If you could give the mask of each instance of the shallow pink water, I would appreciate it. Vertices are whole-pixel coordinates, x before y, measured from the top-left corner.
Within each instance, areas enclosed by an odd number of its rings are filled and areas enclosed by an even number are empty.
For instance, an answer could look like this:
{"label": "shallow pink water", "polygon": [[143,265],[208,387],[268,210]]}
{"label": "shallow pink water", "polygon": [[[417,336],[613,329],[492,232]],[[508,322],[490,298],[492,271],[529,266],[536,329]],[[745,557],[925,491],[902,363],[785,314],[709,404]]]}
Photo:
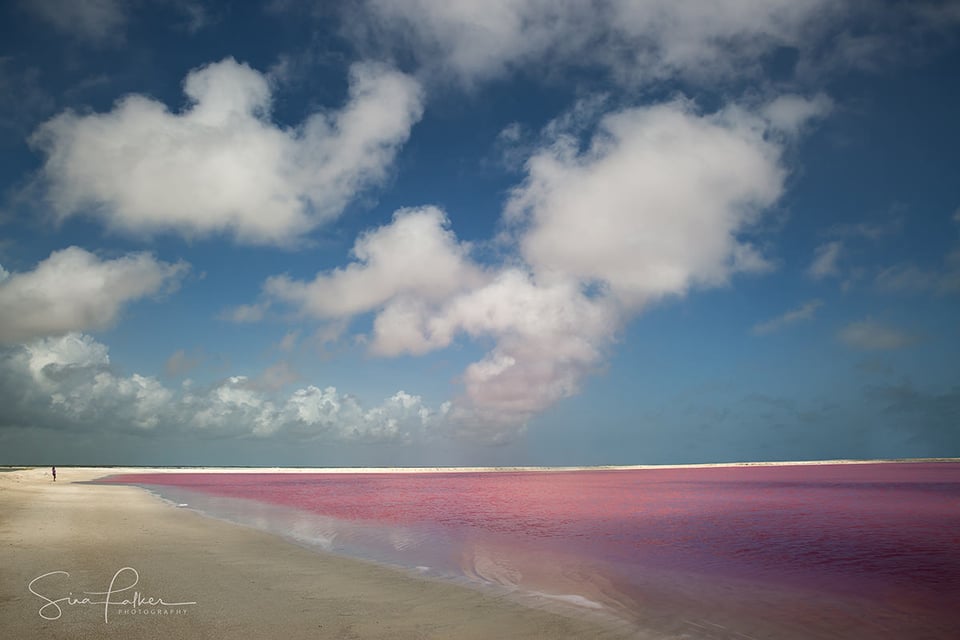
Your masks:
{"label": "shallow pink water", "polygon": [[387,531],[389,561],[410,566],[426,565],[487,582],[555,595],[578,596],[640,622],[663,624],[670,615],[723,621],[722,628],[784,633],[782,637],[954,638],[960,618],[960,463],[891,463],[885,464],[728,467],[609,471],[347,474],[143,474],[115,476],[106,481],[146,485],[162,493],[189,490],[191,505],[205,509],[198,496],[241,499],[320,516],[367,533],[350,536],[345,528],[327,537],[376,546],[368,531]]}

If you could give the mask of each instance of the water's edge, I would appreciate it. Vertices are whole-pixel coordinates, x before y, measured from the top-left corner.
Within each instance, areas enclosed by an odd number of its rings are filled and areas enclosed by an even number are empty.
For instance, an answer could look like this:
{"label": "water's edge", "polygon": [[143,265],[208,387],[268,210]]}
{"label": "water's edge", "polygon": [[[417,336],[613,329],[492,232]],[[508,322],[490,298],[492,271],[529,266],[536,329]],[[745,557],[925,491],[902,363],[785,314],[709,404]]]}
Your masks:
{"label": "water's edge", "polygon": [[[170,507],[184,509],[203,517],[263,532],[316,553],[327,553],[358,562],[367,563],[402,573],[413,579],[441,582],[471,589],[525,606],[571,617],[591,619],[602,626],[629,633],[641,631],[635,620],[617,613],[616,609],[578,593],[553,593],[525,588],[494,579],[486,579],[481,573],[474,571],[467,573],[433,565],[418,564],[409,552],[411,540],[416,540],[416,533],[403,528],[376,527],[349,522],[289,507],[262,502],[255,499],[214,496],[178,487],[138,484],[131,484]],[[436,555],[437,540],[432,538],[430,554]]]}

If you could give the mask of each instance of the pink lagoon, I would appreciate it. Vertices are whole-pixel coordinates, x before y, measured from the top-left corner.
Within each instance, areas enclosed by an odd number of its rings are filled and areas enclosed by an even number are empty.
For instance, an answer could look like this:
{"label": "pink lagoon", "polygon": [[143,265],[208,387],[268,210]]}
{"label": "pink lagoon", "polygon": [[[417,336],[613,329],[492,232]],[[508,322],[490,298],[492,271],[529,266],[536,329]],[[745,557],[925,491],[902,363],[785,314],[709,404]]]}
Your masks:
{"label": "pink lagoon", "polygon": [[903,462],[898,463],[759,465],[620,469],[548,470],[226,473],[189,472],[116,475],[102,482],[140,485],[173,502],[213,517],[265,530],[318,550],[367,559],[430,577],[504,592],[535,606],[572,608],[585,615],[608,616],[666,638],[679,633],[691,638],[797,638],[952,639],[960,622],[960,462]]}

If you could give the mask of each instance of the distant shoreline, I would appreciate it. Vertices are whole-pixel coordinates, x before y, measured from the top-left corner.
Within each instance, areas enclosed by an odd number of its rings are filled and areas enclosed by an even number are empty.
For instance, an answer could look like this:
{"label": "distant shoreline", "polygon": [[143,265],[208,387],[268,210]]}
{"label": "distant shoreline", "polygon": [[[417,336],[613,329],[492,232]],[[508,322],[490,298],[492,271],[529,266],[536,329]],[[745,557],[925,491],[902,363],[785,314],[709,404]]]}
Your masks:
{"label": "distant shoreline", "polygon": [[[793,461],[752,461],[709,463],[639,465],[557,466],[515,466],[485,467],[476,466],[393,467],[311,467],[289,466],[133,466],[121,465],[56,465],[64,469],[114,470],[127,473],[136,470],[147,470],[155,472],[263,473],[323,473],[327,474],[382,473],[468,473],[491,472],[537,472],[602,471],[749,467],[768,466],[805,466],[921,463],[960,463],[960,458],[943,457],[939,458],[864,459],[805,460]],[[50,465],[0,465],[0,471],[46,467]]]}

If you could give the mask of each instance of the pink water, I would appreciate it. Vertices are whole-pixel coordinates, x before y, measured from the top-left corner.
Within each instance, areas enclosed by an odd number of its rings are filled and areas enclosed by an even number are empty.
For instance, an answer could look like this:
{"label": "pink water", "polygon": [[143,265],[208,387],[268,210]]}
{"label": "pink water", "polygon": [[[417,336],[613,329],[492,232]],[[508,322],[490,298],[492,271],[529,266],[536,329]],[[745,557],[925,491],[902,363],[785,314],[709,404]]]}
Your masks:
{"label": "pink water", "polygon": [[960,462],[614,470],[452,473],[332,474],[315,473],[244,474],[194,473],[122,475],[107,481],[143,485],[201,510],[318,544],[326,549],[365,556],[443,576],[455,576],[607,611],[646,628],[704,638],[960,638]]}

